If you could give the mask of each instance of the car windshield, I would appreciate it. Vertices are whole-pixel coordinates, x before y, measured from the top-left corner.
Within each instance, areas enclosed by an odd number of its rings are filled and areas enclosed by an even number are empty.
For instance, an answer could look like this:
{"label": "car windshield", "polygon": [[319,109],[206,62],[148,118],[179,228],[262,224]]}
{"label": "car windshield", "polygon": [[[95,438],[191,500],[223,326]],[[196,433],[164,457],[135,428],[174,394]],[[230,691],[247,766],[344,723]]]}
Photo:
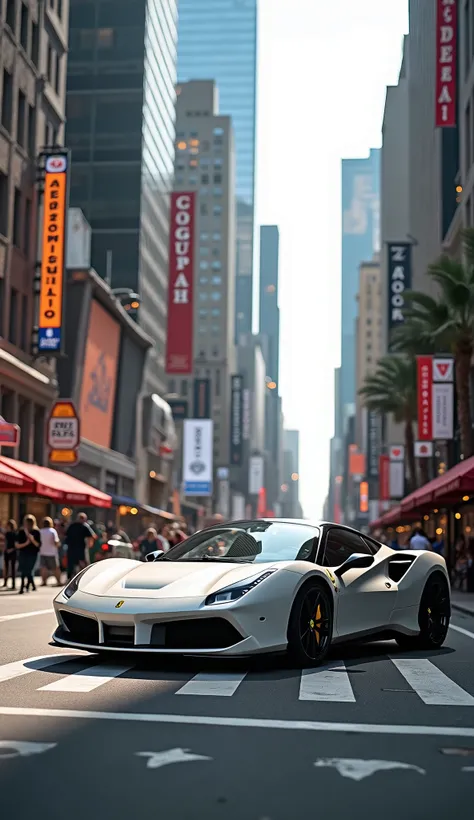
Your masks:
{"label": "car windshield", "polygon": [[182,543],[174,547],[158,560],[177,561],[209,561],[239,563],[244,562],[255,563],[300,560],[305,560],[314,556],[319,536],[318,528],[310,525],[275,522],[256,521],[252,522],[240,522],[234,526],[226,526],[200,531]]}

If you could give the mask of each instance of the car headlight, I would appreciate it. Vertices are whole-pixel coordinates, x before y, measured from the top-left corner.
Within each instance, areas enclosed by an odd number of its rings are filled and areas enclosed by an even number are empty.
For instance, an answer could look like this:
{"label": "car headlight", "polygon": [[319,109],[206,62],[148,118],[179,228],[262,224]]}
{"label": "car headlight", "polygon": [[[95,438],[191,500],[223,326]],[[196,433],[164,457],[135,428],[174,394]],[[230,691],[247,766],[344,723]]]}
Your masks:
{"label": "car headlight", "polygon": [[209,606],[214,605],[229,603],[239,599],[257,586],[277,570],[270,570],[257,577],[249,580],[244,583],[240,583],[223,589],[209,595],[205,601],[205,605]]}
{"label": "car headlight", "polygon": [[81,570],[69,583],[65,588],[63,592],[66,598],[70,599],[74,593],[78,590],[80,578],[84,575],[84,573],[88,571],[93,565],[89,565]]}

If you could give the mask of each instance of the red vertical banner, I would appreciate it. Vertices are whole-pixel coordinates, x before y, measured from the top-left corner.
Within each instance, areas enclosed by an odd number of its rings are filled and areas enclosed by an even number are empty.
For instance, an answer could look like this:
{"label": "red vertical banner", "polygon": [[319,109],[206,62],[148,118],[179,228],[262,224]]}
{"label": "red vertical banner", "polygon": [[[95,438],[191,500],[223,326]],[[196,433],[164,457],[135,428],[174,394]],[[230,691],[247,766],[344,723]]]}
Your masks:
{"label": "red vertical banner", "polygon": [[267,496],[266,489],[262,487],[258,492],[257,513],[257,517],[265,517],[266,512],[267,508]]}
{"label": "red vertical banner", "polygon": [[457,0],[437,0],[436,41],[436,88],[435,123],[436,127],[456,127],[457,103],[456,99],[457,83]]}
{"label": "red vertical banner", "polygon": [[173,192],[171,196],[168,307],[168,317],[166,363],[166,374],[191,375],[193,368],[193,301],[195,214],[196,192],[182,193]]}
{"label": "red vertical banner", "polygon": [[433,437],[433,414],[432,407],[433,391],[432,387],[433,383],[432,372],[432,356],[417,356],[417,383],[418,405],[418,440],[423,441],[431,441]]}
{"label": "red vertical banner", "polygon": [[389,455],[381,455],[379,458],[379,501],[388,501],[390,498],[390,459]]}

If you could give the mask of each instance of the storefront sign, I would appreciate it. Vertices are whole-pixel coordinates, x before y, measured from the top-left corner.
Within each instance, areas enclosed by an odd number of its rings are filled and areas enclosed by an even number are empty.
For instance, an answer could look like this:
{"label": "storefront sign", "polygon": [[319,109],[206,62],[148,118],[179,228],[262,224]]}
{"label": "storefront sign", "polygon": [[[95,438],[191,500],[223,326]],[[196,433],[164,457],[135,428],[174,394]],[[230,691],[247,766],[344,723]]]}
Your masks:
{"label": "storefront sign", "polygon": [[199,419],[209,419],[211,416],[211,381],[208,377],[204,379],[194,379],[194,418]]}
{"label": "storefront sign", "polygon": [[379,458],[382,441],[382,420],[381,415],[372,410],[368,410],[366,415],[367,421],[367,446],[366,473],[369,486],[369,496],[371,500],[377,499],[379,491]]}
{"label": "storefront sign", "polygon": [[431,441],[433,438],[433,425],[432,402],[433,397],[432,360],[432,356],[417,356],[417,384],[418,406],[418,439],[421,441]]}
{"label": "storefront sign", "polygon": [[241,466],[243,455],[242,415],[243,395],[243,376],[234,374],[231,378],[231,457],[231,464],[235,466]]}
{"label": "storefront sign", "polygon": [[443,440],[452,440],[454,429],[454,388],[453,384],[445,383],[436,383],[432,385],[433,399],[432,413],[433,425],[433,439],[438,441]]}
{"label": "storefront sign", "polygon": [[68,197],[68,174],[69,158],[68,151],[45,155],[42,239],[41,241],[42,251],[40,274],[40,285],[38,327],[38,351],[50,354],[60,354],[63,345],[64,281],[65,253]]}
{"label": "storefront sign", "polygon": [[394,500],[398,500],[404,497],[405,493],[405,477],[404,462],[390,461],[389,466],[389,476],[390,498]]}
{"label": "storefront sign", "polygon": [[433,382],[452,383],[454,379],[454,359],[449,357],[440,358],[436,356],[433,360]]}
{"label": "storefront sign", "polygon": [[457,59],[457,0],[437,0],[436,41],[436,88],[435,123],[436,127],[456,127],[456,112]]}
{"label": "storefront sign", "polygon": [[212,495],[213,481],[213,421],[208,419],[204,420],[186,419],[184,423],[183,446],[183,479],[185,496],[196,496],[200,497]]}
{"label": "storefront sign", "polygon": [[359,490],[359,512],[365,516],[369,511],[369,487],[368,482],[364,481],[360,483]]}
{"label": "storefront sign", "polygon": [[388,243],[388,275],[389,279],[388,296],[388,328],[389,334],[392,329],[402,324],[405,320],[405,314],[406,308],[404,292],[411,288],[412,276],[412,266],[411,259],[412,249],[410,243]]}
{"label": "storefront sign", "polygon": [[73,466],[78,463],[79,458],[78,453],[80,442],[80,422],[74,404],[71,400],[57,400],[53,406],[48,420],[47,431],[47,443],[49,450],[49,463],[55,465],[59,464]]}
{"label": "storefront sign", "polygon": [[258,495],[259,492],[264,485],[264,460],[262,456],[258,455],[253,455],[249,461],[249,487],[248,489],[249,495]]}
{"label": "storefront sign", "polygon": [[20,426],[8,422],[0,415],[0,447],[9,447],[14,448],[20,445]]}
{"label": "storefront sign", "polygon": [[389,451],[389,460],[392,462],[404,462],[405,454],[405,447],[402,445],[391,445]]}
{"label": "storefront sign", "polygon": [[429,442],[417,441],[414,446],[414,454],[416,458],[428,458],[433,456],[433,442]]}
{"label": "storefront sign", "polygon": [[193,282],[195,215],[196,193],[171,193],[171,211],[168,296],[168,318],[166,364],[166,373],[171,374],[191,375],[193,366]]}

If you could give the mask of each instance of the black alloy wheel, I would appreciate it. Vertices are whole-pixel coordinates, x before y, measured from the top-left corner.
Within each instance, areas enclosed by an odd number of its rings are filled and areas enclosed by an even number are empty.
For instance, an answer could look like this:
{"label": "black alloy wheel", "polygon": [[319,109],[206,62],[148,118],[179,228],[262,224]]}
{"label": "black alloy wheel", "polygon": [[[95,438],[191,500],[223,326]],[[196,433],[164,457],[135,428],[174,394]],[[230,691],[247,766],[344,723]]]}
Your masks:
{"label": "black alloy wheel", "polygon": [[304,587],[296,599],[290,616],[288,632],[288,652],[291,658],[298,666],[302,668],[321,665],[327,655],[331,644],[333,625],[333,604],[329,590],[321,582],[316,582]]}
{"label": "black alloy wheel", "polygon": [[445,577],[441,572],[434,572],[427,582],[421,598],[418,619],[420,630],[418,636],[407,636],[401,635],[397,637],[397,642],[401,648],[426,649],[435,649],[442,646],[448,633],[451,611],[449,586]]}

